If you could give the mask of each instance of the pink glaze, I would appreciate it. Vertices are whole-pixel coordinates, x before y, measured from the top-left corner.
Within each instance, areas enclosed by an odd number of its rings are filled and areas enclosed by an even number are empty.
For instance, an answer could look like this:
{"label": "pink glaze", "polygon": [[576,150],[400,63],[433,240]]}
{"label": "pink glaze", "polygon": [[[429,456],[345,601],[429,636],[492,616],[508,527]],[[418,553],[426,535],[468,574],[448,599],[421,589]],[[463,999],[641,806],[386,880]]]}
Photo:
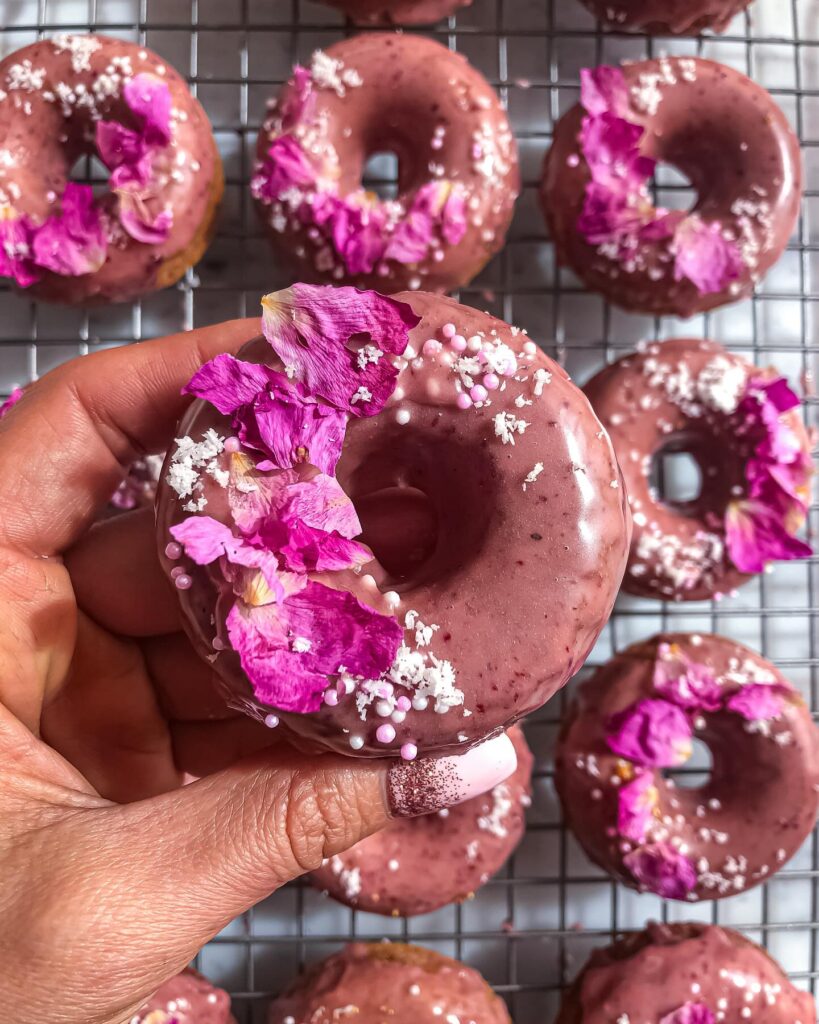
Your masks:
{"label": "pink glaze", "polygon": [[237,1024],[230,1011],[230,998],[226,992],[211,985],[203,976],[192,970],[188,969],[165,983],[137,1012],[130,1024]]}
{"label": "pink glaze", "polygon": [[511,1024],[503,999],[495,995],[477,971],[431,950],[399,943],[353,943],[309,969],[285,994],[274,1000],[270,1008],[269,1024],[325,1024],[347,1016],[364,1023],[388,1020],[392,1024],[438,1024],[456,1019],[477,1024]]}
{"label": "pink glaze", "polygon": [[[354,503],[363,527],[362,539],[377,556],[362,569],[312,575],[314,579],[351,593],[373,610],[396,618],[403,627],[406,649],[442,677],[438,697],[420,697],[391,684],[387,697],[408,696],[413,707],[390,718],[396,735],[387,746],[377,738],[376,698],[327,680],[341,694],[337,704],[305,715],[259,704],[227,638],[223,624],[231,602],[221,575],[182,560],[195,585],[179,595],[189,634],[221,679],[230,704],[262,720],[272,709],[300,739],[346,754],[395,757],[408,742],[426,755],[462,752],[548,701],[582,664],[609,615],[625,565],[630,528],[625,496],[609,440],[584,398],[560,367],[536,349],[523,354],[524,335],[503,323],[451,300],[423,294],[401,296],[422,320],[409,336],[414,353],[453,320],[463,335],[482,338],[495,359],[513,352],[519,370],[480,408],[458,409],[459,389],[469,385],[445,345],[440,353],[400,361],[395,393],[379,416],[350,419],[336,477]],[[170,526],[188,517],[171,487],[161,487],[158,508],[158,545],[167,573],[177,564],[164,556]],[[211,426],[224,437],[231,433],[227,421],[211,407],[196,401],[175,434],[199,438]],[[229,518],[224,490],[209,476],[204,481],[208,516]],[[273,362],[269,346],[261,339],[246,348],[245,359]],[[226,649],[214,650],[214,634],[222,640]],[[224,470],[229,457],[222,453],[217,462]]]}
{"label": "pink glaze", "polygon": [[208,119],[182,77],[155,54],[136,44],[104,36],[62,34],[16,51],[0,63],[0,136],[6,160],[0,161],[0,216],[27,217],[37,225],[59,210],[59,202],[74,164],[81,155],[96,152],[92,139],[99,119],[133,127],[133,117],[122,96],[125,83],[140,74],[152,76],[169,87],[171,98],[172,137],[156,192],[150,202],[153,215],[172,210],[173,224],[167,239],[157,244],[140,243],[125,232],[118,220],[115,196],[108,194],[102,202],[108,240],[107,256],[99,271],[78,276],[65,276],[49,271],[28,289],[35,297],[67,303],[127,301],[152,290],[172,284],[201,256],[213,231],[216,210],[223,186],[221,163]]}
{"label": "pink glaze", "polygon": [[467,899],[499,870],[521,840],[525,826],[525,809],[530,801],[533,758],[520,729],[516,726],[510,732],[517,754],[517,766],[509,777],[487,792],[441,812],[408,819],[398,819],[383,831],[363,841],[345,853],[333,857],[309,877],[313,885],[353,908],[390,916],[412,916],[429,913],[449,903]]}
{"label": "pink glaze", "polygon": [[[616,1021],[686,1024],[713,1021],[732,1024],[813,1024],[817,1014],[812,995],[795,987],[778,964],[763,949],[735,931],[697,923],[664,925],[650,924],[645,932],[635,933],[606,948],[596,950],[564,998],[556,1024],[612,1024]],[[701,1007],[701,1015],[689,1016],[680,1010],[690,1004]]]}
{"label": "pink glaze", "polygon": [[357,24],[386,26],[432,24],[464,7],[469,7],[474,0],[323,0],[330,6],[340,9]]}
{"label": "pink glaze", "polygon": [[[503,244],[520,186],[516,145],[508,119],[493,89],[463,56],[421,36],[374,33],[349,38],[313,55],[306,85],[293,79],[282,90],[259,134],[253,187],[258,212],[276,249],[285,256],[296,279],[349,284],[390,294],[407,289],[446,292],[471,281]],[[465,218],[457,233],[449,238],[436,227],[431,245],[400,255],[389,250],[400,234],[399,225],[418,224],[413,205],[430,185],[454,190]],[[396,153],[399,164],[398,202],[384,203],[361,188],[365,159],[378,150]],[[265,195],[272,168],[287,169],[280,159],[270,164],[270,146],[284,141],[299,154],[298,172],[287,170],[297,184],[277,196]],[[368,227],[356,227],[351,242],[340,224],[325,220],[329,197],[354,203],[348,220],[365,209]],[[383,254],[362,262],[361,249]],[[309,100],[299,98],[306,87]],[[372,228],[381,218],[386,224]],[[430,233],[420,230],[422,241]]]}
{"label": "pink glaze", "polygon": [[724,31],[735,16],[749,6],[752,0],[581,0],[596,16],[615,27],[625,27],[637,29],[656,35],[666,34],[695,35],[706,29],[718,32]]}
{"label": "pink glaze", "polygon": [[[670,634],[632,646],[608,662],[582,687],[564,722],[557,749],[555,782],[567,822],[589,857],[627,886],[639,887],[632,870],[633,853],[661,843],[677,851],[692,866],[691,887],[674,895],[692,901],[723,898],[764,883],[794,855],[815,824],[819,797],[819,736],[801,696],[773,665],[743,645],[712,635]],[[669,701],[668,691],[655,686],[655,671],[665,645],[673,645],[670,655],[681,654],[717,683],[718,703],[686,711],[692,735],[707,744],[714,762],[708,783],[695,789],[676,786],[659,767],[642,767],[613,752],[611,717],[641,701]],[[654,791],[642,839],[622,835],[621,791],[637,777],[649,778]],[[733,709],[735,696],[757,683],[770,688],[778,714],[770,719],[747,718]]]}

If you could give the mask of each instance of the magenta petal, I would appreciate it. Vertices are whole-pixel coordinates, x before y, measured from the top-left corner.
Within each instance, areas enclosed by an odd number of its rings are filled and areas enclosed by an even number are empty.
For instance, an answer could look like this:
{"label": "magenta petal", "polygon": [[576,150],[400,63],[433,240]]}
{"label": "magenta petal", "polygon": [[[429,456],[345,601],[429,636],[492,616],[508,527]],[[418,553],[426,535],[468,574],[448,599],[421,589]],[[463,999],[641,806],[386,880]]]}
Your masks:
{"label": "magenta petal", "polygon": [[120,192],[119,216],[123,227],[128,234],[139,242],[150,245],[158,245],[167,240],[173,225],[173,212],[169,209],[164,209],[155,214],[151,214],[143,197],[127,192]]}
{"label": "magenta petal", "polygon": [[781,716],[785,707],[785,702],[781,694],[783,687],[773,684],[747,683],[731,695],[726,702],[726,708],[750,721],[758,721],[775,719]]}
{"label": "magenta petal", "polygon": [[716,711],[722,706],[723,690],[711,669],[707,666],[691,661],[679,647],[661,643],[655,663],[653,679],[653,687],[663,698],[689,711]]}
{"label": "magenta petal", "polygon": [[42,277],[41,272],[34,262],[32,249],[35,227],[27,217],[0,219],[0,276],[10,277],[22,288],[28,287]]}
{"label": "magenta petal", "polygon": [[148,144],[160,147],[167,146],[171,140],[170,122],[171,108],[171,98],[169,86],[158,77],[144,73],[136,76],[126,82],[123,91],[126,103],[141,124],[141,131]]}
{"label": "magenta petal", "polygon": [[597,117],[584,119],[581,133],[581,147],[594,182],[620,192],[625,195],[637,193],[650,179],[656,167],[656,161],[640,154],[640,144],[645,132],[641,126],[608,114]]}
{"label": "magenta petal", "polygon": [[277,511],[278,517],[291,522],[299,521],[320,530],[337,532],[341,537],[352,538],[361,534],[361,525],[353,503],[334,478],[323,473],[307,481],[293,484],[284,491]]}
{"label": "magenta petal", "polygon": [[417,263],[424,259],[430,248],[434,232],[434,222],[428,214],[410,210],[398,224],[386,248],[385,257],[400,263],[407,264]]}
{"label": "magenta petal", "polygon": [[695,215],[690,215],[681,222],[676,231],[672,248],[675,256],[675,280],[690,279],[702,295],[720,292],[742,275],[745,265],[737,245],[723,236],[721,225],[717,222],[707,223]]}
{"label": "magenta petal", "polygon": [[757,499],[731,502],[726,513],[726,543],[730,559],[741,572],[752,574],[762,572],[767,564],[773,561],[807,558],[813,553],[811,547],[791,534],[787,526],[787,512],[776,504]]}
{"label": "magenta petal", "polygon": [[581,69],[581,104],[588,114],[595,116],[610,113],[620,117],[625,116],[629,106],[629,95],[624,73],[620,67],[604,66]]}
{"label": "magenta petal", "polygon": [[688,1002],[660,1019],[659,1024],[716,1024],[717,1018],[708,1007],[701,1003]]}
{"label": "magenta petal", "polygon": [[697,874],[692,861],[667,843],[657,843],[634,850],[623,858],[623,864],[640,886],[664,898],[681,900],[686,898],[695,888],[697,883]]}
{"label": "magenta petal", "polygon": [[23,388],[19,387],[15,387],[12,391],[7,399],[0,406],[0,420],[4,417],[23,396],[24,392]]}
{"label": "magenta petal", "polygon": [[203,399],[223,414],[233,413],[239,406],[251,403],[271,382],[286,381],[282,374],[265,366],[239,359],[229,354],[220,354],[200,367],[181,392]]}
{"label": "magenta petal", "polygon": [[298,520],[289,521],[277,520],[264,525],[259,532],[265,546],[280,555],[284,569],[300,573],[344,570],[363,565],[372,560],[372,553],[363,545],[334,533],[318,529]]}
{"label": "magenta petal", "polygon": [[99,209],[95,206],[91,187],[68,182],[62,198],[60,214],[48,218],[41,227],[36,230],[33,241],[34,260],[40,266],[55,273],[67,276],[77,276],[97,271],[105,261],[107,250],[107,241]]}
{"label": "magenta petal", "polygon": [[263,166],[254,179],[254,190],[257,197],[271,201],[279,199],[281,195],[289,189],[314,185],[318,176],[309,158],[299,142],[293,136],[285,135],[274,140],[270,146]]}
{"label": "magenta petal", "polygon": [[369,208],[352,201],[335,199],[329,204],[313,204],[312,211],[319,218],[326,216],[333,246],[350,274],[370,274],[376,265],[385,255],[385,234],[386,218],[378,207]]}
{"label": "magenta petal", "polygon": [[187,555],[200,566],[210,564],[225,554],[226,545],[234,540],[234,535],[228,526],[209,516],[194,515],[175,525],[170,527],[170,532],[176,541],[182,545]]}
{"label": "magenta petal", "polygon": [[[371,291],[363,292],[350,287],[337,288],[296,284],[292,288],[265,296],[263,300],[263,329],[265,336],[286,366],[292,367],[309,392],[356,416],[369,416],[379,413],[394,389],[397,370],[387,355],[401,355],[408,344],[410,330],[420,322],[409,305]],[[351,339],[358,335],[367,335],[382,357],[359,366],[358,354],[347,347]]]}
{"label": "magenta petal", "polygon": [[606,724],[606,742],[613,752],[636,764],[653,767],[673,767],[685,763],[691,755],[692,728],[685,713],[678,707],[665,700],[643,699],[609,718]]}
{"label": "magenta petal", "polygon": [[655,821],[654,812],[657,806],[658,793],[652,772],[642,772],[633,781],[620,787],[618,794],[618,825],[617,830],[619,835],[638,843],[644,842],[650,825]]}
{"label": "magenta petal", "polygon": [[109,169],[114,169],[122,165],[135,165],[139,163],[145,152],[144,143],[140,135],[116,122],[98,121],[96,127],[96,145],[100,158]]}
{"label": "magenta petal", "polygon": [[309,69],[297,64],[294,69],[284,97],[279,103],[278,110],[282,123],[283,130],[287,131],[295,127],[298,122],[305,118],[310,116],[311,110],[315,102],[312,75]]}

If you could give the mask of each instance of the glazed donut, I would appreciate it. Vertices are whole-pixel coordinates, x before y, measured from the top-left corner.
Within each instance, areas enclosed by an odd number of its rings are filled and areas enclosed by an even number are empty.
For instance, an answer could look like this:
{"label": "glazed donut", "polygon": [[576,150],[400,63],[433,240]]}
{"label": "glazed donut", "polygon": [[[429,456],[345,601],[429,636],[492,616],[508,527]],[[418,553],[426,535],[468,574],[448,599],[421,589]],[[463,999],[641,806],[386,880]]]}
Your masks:
{"label": "glazed donut", "polygon": [[196,647],[222,679],[230,704],[263,721],[283,717],[294,732],[324,749],[369,756],[455,753],[497,733],[547,701],[583,663],[611,610],[627,557],[630,517],[609,437],[564,371],[515,328],[448,299],[415,292],[393,299],[351,289],[299,285],[263,299],[265,337],[247,345],[238,358],[219,356],[196,374],[187,390],[198,398],[180,424],[157,499],[160,561],[177,586],[186,626]]}
{"label": "glazed donut", "polygon": [[[150,51],[138,45],[105,36],[60,34],[27,46],[0,62],[0,273],[41,299],[72,304],[125,301],[175,282],[202,256],[212,233],[223,184],[221,164],[208,119],[181,76]],[[95,155],[111,170],[108,193],[96,200],[90,187],[69,180],[73,166],[82,155]]]}
{"label": "glazed donut", "polygon": [[357,24],[387,26],[432,24],[472,4],[473,0],[324,0],[329,6],[337,8],[343,12]]}
{"label": "glazed donut", "polygon": [[[765,90],[732,68],[698,58],[678,57],[582,71],[581,102],[559,120],[544,168],[541,200],[560,261],[570,267],[586,285],[626,309],[650,314],[688,317],[751,295],[754,286],[780,257],[796,222],[800,203],[802,174],[799,143],[783,112]],[[658,161],[673,165],[689,177],[698,199],[690,212],[670,211],[654,206],[648,188]]]}
{"label": "glazed donut", "polygon": [[707,29],[717,32],[724,31],[734,17],[748,7],[752,0],[580,0],[600,19],[614,26],[638,29],[653,34],[696,35]]}
{"label": "glazed donut", "polygon": [[511,777],[483,795],[427,816],[396,819],[389,827],[328,860],[309,876],[312,884],[348,907],[387,916],[410,917],[429,913],[451,903],[467,900],[501,868],[522,839],[525,828],[525,809],[531,803],[531,775],[533,758],[519,726],[509,731],[517,756],[517,769]]}
{"label": "glazed donut", "polygon": [[[422,36],[374,33],[347,39],[313,55],[310,68],[297,67],[269,113],[258,138],[257,160],[251,186],[261,220],[273,244],[298,278],[319,282],[343,282],[389,294],[408,289],[444,292],[469,283],[502,247],[520,185],[516,145],[509,122],[493,89],[465,58]],[[385,201],[362,187],[362,173],[369,153],[392,150],[399,158],[399,195]]]}
{"label": "glazed donut", "polygon": [[354,1016],[362,1022],[389,1020],[391,1024],[438,1024],[446,1020],[487,1024],[511,1024],[504,1002],[490,988],[477,971],[431,950],[405,944],[380,942],[371,944],[353,943],[313,967],[270,1006],[269,1024],[308,1024]]}
{"label": "glazed donut", "polygon": [[564,997],[556,1024],[602,1024],[650,1021],[664,1024],[756,1024],[812,1024],[816,1019],[815,1003],[810,993],[797,989],[767,952],[736,931],[702,923],[649,924],[645,931],[629,935],[610,946],[596,950]]}
{"label": "glazed donut", "polygon": [[145,1003],[131,1020],[129,1024],[237,1024],[231,1013],[230,998],[226,992],[213,986],[201,975],[189,968],[163,985],[150,1000]]}
{"label": "glazed donut", "polygon": [[[624,589],[637,595],[682,601],[719,597],[759,573],[773,560],[808,557],[812,550],[794,535],[804,523],[809,505],[811,472],[810,441],[798,413],[799,399],[773,369],[759,369],[715,343],[696,339],[676,339],[650,345],[613,363],[589,381],[584,391],[611,436],[625,479],[635,526]],[[698,465],[703,480],[699,497],[675,506],[662,501],[653,485],[653,467],[660,453],[688,452]]]}
{"label": "glazed donut", "polygon": [[[566,717],[556,752],[556,786],[567,823],[590,858],[626,885],[673,899],[694,901],[727,897],[764,882],[794,854],[815,824],[819,784],[819,743],[809,710],[791,684],[765,659],[742,645],[718,636],[670,633],[633,646],[613,657],[584,685]],[[689,761],[694,737],[706,744],[714,761],[709,780],[699,788],[679,788],[662,773]]]}

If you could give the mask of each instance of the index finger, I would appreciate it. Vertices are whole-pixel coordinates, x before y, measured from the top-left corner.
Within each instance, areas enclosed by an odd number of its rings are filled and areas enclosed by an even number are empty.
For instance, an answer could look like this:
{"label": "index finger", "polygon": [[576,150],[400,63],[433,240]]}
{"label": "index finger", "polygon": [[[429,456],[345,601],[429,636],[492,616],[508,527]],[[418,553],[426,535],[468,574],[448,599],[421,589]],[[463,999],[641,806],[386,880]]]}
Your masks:
{"label": "index finger", "polygon": [[259,318],[249,318],[81,357],[62,365],[31,386],[0,424],[0,539],[17,548],[39,555],[55,555],[69,546],[83,533],[122,477],[123,468],[140,455],[161,450],[171,442],[175,424],[191,399],[180,392],[199,366],[221,352],[233,352],[261,333]]}

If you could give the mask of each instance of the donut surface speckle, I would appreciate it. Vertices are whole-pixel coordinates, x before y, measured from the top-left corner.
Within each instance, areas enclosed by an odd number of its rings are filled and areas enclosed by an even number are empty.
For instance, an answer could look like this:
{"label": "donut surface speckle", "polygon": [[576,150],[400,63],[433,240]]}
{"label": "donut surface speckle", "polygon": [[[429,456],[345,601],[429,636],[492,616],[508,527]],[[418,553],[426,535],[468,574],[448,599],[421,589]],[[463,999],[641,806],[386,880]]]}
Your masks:
{"label": "donut surface speckle", "polygon": [[614,26],[638,29],[653,34],[695,35],[707,29],[717,32],[724,31],[735,16],[748,7],[752,0],[581,0],[598,18]]}
{"label": "donut surface speckle", "polygon": [[354,1016],[362,1022],[388,1020],[393,1024],[437,1024],[448,1019],[485,1024],[511,1024],[504,1001],[493,992],[477,971],[431,950],[399,943],[354,943],[313,967],[284,994],[272,1002],[268,1024],[330,1024],[342,1015]]}
{"label": "donut surface speckle", "polygon": [[163,985],[137,1012],[128,1024],[237,1024],[231,1013],[231,1002],[227,992],[215,987],[205,978],[192,969],[187,969]]}
{"label": "donut surface speckle", "polygon": [[357,24],[383,26],[432,24],[471,4],[474,0],[324,0],[328,5],[340,9]]}
{"label": "donut surface speckle", "polygon": [[[201,257],[210,239],[223,186],[222,167],[208,119],[182,77],[155,54],[136,44],[103,36],[61,34],[23,48],[0,61],[0,275],[9,277],[38,298],[71,304],[128,301],[148,292],[174,283]],[[108,192],[96,198],[90,187],[69,180],[76,161],[83,155],[97,156],[110,172]]]}
{"label": "donut surface speckle", "polygon": [[[494,91],[464,57],[431,40],[416,35],[373,33],[353,37],[313,54],[309,68],[297,67],[273,105],[259,135],[252,188],[259,214],[270,238],[297,277],[308,281],[346,283],[387,293],[406,290],[449,291],[472,280],[503,244],[520,186],[516,144],[508,119]],[[389,151],[398,158],[397,196],[383,199],[362,187],[362,176],[368,155]]]}
{"label": "donut surface speckle", "polygon": [[[809,557],[811,548],[796,537],[808,510],[812,469],[810,440],[799,415],[799,400],[775,370],[758,368],[712,341],[681,338],[647,345],[603,369],[583,389],[612,439],[624,476],[635,526],[624,589],[640,596],[677,600],[701,600],[731,592],[774,560]],[[702,478],[699,496],[676,504],[663,501],[655,488],[654,472],[661,453],[685,451],[695,460]]]}
{"label": "donut surface speckle", "polygon": [[797,989],[767,952],[734,930],[697,923],[650,924],[644,932],[631,934],[609,947],[596,950],[563,999],[556,1024],[636,1024],[643,1021],[656,1021],[663,1024],[745,1024],[813,1024],[817,1016],[814,1001],[810,993]]}
{"label": "donut surface speckle", "polygon": [[[795,225],[801,200],[802,168],[799,142],[784,113],[766,90],[732,68],[700,58],[674,57],[582,71],[581,102],[560,119],[545,164],[540,197],[560,261],[577,273],[586,286],[626,309],[649,314],[689,317],[751,295],[755,285],[780,257]],[[655,207],[649,188],[658,162],[674,166],[689,178],[697,198],[689,211]]]}
{"label": "donut surface speckle", "polygon": [[[562,728],[556,756],[556,784],[566,821],[590,858],[628,886],[669,898],[689,901],[716,899],[742,892],[771,878],[794,854],[815,824],[819,784],[819,740],[811,715],[800,695],[773,665],[743,645],[712,635],[668,634],[632,646],[606,663],[581,687]],[[714,763],[706,784],[686,789],[665,777],[665,770],[687,764],[696,738],[709,748]]]}
{"label": "donut surface speckle", "polygon": [[[610,613],[627,555],[630,526],[626,499],[610,443],[583,395],[562,370],[517,329],[446,298],[414,293],[391,299],[347,289],[298,286],[265,299],[267,338],[251,343],[236,361],[224,356],[201,371],[191,388],[199,396],[178,428],[159,493],[158,538],[163,566],[178,590],[186,626],[198,649],[220,676],[231,704],[261,720],[282,717],[297,735],[338,752],[368,756],[456,753],[500,731],[545,702],[581,666]],[[312,443],[282,452],[280,419],[271,433],[266,424],[301,401],[310,416],[321,414]],[[324,331],[308,346],[297,340],[285,352],[279,332],[311,334],[311,319],[320,318]],[[224,403],[221,388],[240,376],[249,396]],[[336,405],[293,396],[309,380]],[[290,385],[271,345],[293,363]],[[364,330],[370,334],[357,354],[345,345]],[[306,511],[305,496],[326,507],[319,517]],[[323,341],[345,324],[342,339],[332,348]],[[216,539],[213,546],[197,543],[201,529]],[[397,346],[387,327],[401,321]],[[342,534],[316,534],[333,522]],[[264,506],[249,515],[248,500]],[[218,557],[228,544],[228,566]]]}
{"label": "donut surface speckle", "polygon": [[390,916],[413,916],[429,913],[443,906],[467,899],[501,868],[521,840],[525,827],[525,810],[531,801],[531,775],[533,759],[519,726],[509,731],[517,753],[518,767],[512,776],[488,793],[431,815],[394,820],[387,828],[355,845],[352,849],[330,859],[309,877],[313,885],[352,908]]}

